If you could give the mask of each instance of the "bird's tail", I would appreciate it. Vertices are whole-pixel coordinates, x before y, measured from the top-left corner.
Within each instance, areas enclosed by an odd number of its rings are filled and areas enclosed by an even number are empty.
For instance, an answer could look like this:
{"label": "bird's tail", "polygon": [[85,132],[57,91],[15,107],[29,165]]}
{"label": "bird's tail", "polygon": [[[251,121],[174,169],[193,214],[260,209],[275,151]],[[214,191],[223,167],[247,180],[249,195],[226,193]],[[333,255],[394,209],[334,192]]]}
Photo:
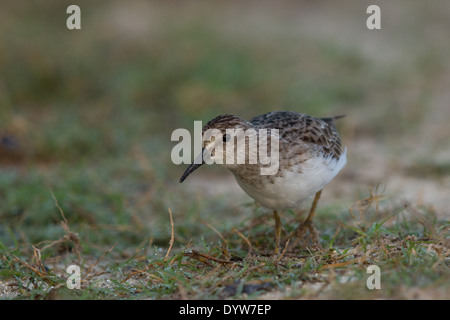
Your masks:
{"label": "bird's tail", "polygon": [[323,118],[320,119],[322,120],[333,126],[335,125],[334,120],[346,117],[346,115],[340,115],[336,116]]}

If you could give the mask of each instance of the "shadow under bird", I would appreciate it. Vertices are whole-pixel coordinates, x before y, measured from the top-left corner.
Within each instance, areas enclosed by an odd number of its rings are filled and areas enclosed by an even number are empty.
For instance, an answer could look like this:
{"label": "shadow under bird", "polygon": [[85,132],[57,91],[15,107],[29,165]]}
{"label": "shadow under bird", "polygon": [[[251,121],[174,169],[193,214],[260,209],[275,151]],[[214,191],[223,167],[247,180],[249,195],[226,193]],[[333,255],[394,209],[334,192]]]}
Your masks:
{"label": "shadow under bird", "polygon": [[[226,150],[227,143],[235,143],[234,139],[229,139],[229,130],[246,130],[253,129],[259,137],[262,128],[277,132],[278,146],[278,169],[274,174],[264,175],[260,172],[267,164],[249,162],[248,154],[244,163],[237,161],[222,161],[220,165],[230,170],[240,186],[247,194],[264,207],[273,210],[275,221],[275,254],[278,256],[281,231],[281,221],[277,211],[290,208],[298,209],[304,200],[315,196],[307,218],[298,226],[293,235],[300,239],[308,230],[317,244],[317,233],[312,223],[313,216],[322,190],[340,171],[346,165],[346,148],[342,147],[341,140],[334,124],[334,120],[345,116],[340,116],[325,118],[318,118],[305,114],[287,111],[276,111],[257,116],[248,121],[234,115],[221,115],[209,121],[202,129],[203,134],[210,129],[220,130],[223,139],[203,139],[202,146],[202,152],[183,174],[180,183],[201,166],[209,159],[219,164],[218,157],[223,157],[225,153],[213,152],[217,149]],[[239,151],[235,148],[234,158]],[[267,144],[271,141],[269,137]]]}

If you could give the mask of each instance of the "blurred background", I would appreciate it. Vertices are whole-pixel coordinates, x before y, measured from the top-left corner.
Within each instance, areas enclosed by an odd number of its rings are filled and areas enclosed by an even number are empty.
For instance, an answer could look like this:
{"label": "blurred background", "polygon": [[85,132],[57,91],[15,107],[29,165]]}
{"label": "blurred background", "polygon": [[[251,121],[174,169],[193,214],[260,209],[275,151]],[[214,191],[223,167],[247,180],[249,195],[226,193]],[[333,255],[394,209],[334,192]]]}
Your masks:
{"label": "blurred background", "polygon": [[[377,185],[395,202],[405,201],[434,208],[438,217],[448,219],[450,200],[450,89],[450,3],[439,1],[348,1],[338,4],[332,1],[77,1],[1,1],[0,6],[0,243],[5,247],[57,239],[65,233],[60,226],[61,216],[53,198],[53,193],[74,231],[79,233],[85,253],[119,242],[121,248],[134,248],[146,241],[166,246],[170,235],[168,208],[173,211],[178,241],[185,243],[207,228],[198,222],[203,220],[224,231],[251,214],[250,199],[238,187],[230,173],[215,167],[203,167],[181,185],[177,181],[187,166],[172,165],[170,151],[176,143],[169,139],[175,128],[193,129],[193,120],[206,122],[217,115],[231,113],[247,119],[273,110],[291,110],[320,117],[347,114],[338,124],[349,158],[346,169],[324,190],[322,207],[333,206],[343,211]],[[81,30],[66,29],[67,8],[72,3],[81,7]],[[366,9],[372,3],[381,7],[381,30],[368,30]]]}

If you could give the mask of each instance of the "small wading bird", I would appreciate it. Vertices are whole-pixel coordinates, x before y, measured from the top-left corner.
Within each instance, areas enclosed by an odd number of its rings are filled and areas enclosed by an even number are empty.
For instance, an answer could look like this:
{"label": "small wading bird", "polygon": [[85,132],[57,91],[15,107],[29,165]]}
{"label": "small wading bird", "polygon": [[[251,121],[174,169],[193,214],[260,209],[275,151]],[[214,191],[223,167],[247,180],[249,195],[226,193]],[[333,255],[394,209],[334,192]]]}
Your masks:
{"label": "small wading bird", "polygon": [[[312,223],[313,216],[322,190],[339,172],[346,165],[346,148],[342,148],[340,138],[334,124],[334,120],[343,117],[317,118],[304,114],[285,111],[276,111],[255,117],[248,121],[234,115],[221,115],[208,122],[203,128],[203,134],[209,129],[218,129],[222,135],[223,139],[211,139],[207,141],[203,140],[202,154],[189,166],[180,179],[180,183],[204,163],[207,158],[215,160],[225,154],[217,155],[212,151],[218,147],[225,151],[227,143],[234,143],[227,133],[227,129],[232,130],[241,129],[245,131],[249,129],[257,130],[261,129],[278,130],[278,170],[275,174],[267,175],[262,175],[260,169],[267,166],[260,163],[249,163],[247,157],[245,163],[240,164],[235,161],[220,164],[232,172],[241,188],[251,197],[263,206],[273,210],[275,221],[275,254],[278,255],[279,251],[281,228],[281,222],[278,211],[289,208],[298,209],[303,201],[315,195],[308,217],[295,230],[294,235],[300,239],[308,230],[317,244],[317,234]],[[270,144],[273,135],[265,141]],[[235,151],[235,155],[240,151]]]}

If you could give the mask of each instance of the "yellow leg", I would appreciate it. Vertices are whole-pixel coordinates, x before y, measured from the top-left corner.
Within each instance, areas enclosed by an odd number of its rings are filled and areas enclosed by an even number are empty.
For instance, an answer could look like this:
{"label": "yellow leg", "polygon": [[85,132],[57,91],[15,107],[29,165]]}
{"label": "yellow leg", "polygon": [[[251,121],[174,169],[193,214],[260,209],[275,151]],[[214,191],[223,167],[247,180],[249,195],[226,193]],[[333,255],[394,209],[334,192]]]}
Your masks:
{"label": "yellow leg", "polygon": [[318,239],[318,235],[312,223],[312,220],[314,216],[315,212],[322,190],[321,190],[316,193],[316,194],[314,199],[309,213],[306,219],[301,223],[299,225],[293,234],[297,239],[291,245],[291,247],[295,247],[299,241],[303,238],[307,231],[309,231],[311,235],[313,242],[318,245],[319,244]]}
{"label": "yellow leg", "polygon": [[273,212],[275,220],[275,253],[278,257],[279,252],[279,248],[281,231],[281,220],[277,211],[275,209]]}
{"label": "yellow leg", "polygon": [[308,216],[304,222],[304,224],[308,224],[311,223],[312,220],[315,213],[315,212],[319,198],[320,198],[322,190],[321,190],[317,192],[314,199]]}

